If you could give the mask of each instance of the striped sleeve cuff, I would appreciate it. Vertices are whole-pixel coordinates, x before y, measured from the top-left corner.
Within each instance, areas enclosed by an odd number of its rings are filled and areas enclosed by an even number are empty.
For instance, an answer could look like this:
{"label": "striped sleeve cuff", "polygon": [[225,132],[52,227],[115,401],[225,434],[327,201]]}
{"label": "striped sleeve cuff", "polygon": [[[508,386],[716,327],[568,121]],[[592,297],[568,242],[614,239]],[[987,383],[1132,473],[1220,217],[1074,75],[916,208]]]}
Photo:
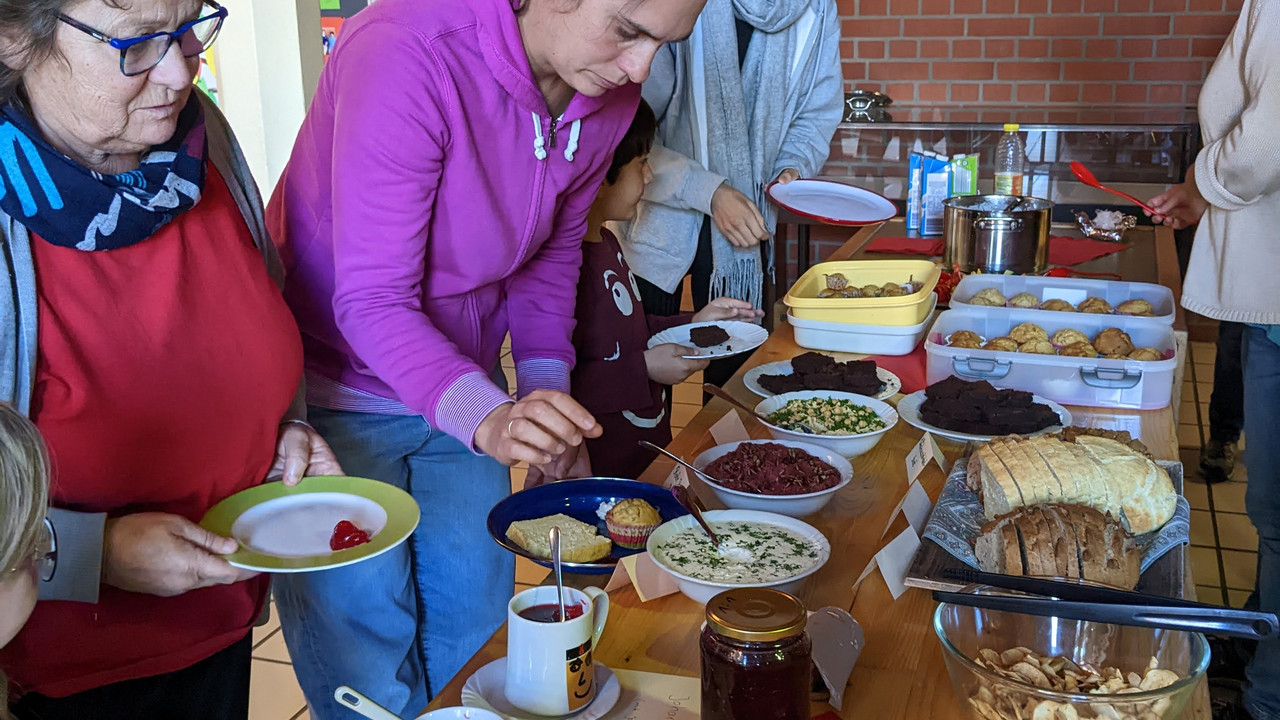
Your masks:
{"label": "striped sleeve cuff", "polygon": [[568,394],[570,390],[570,366],[566,361],[550,358],[530,358],[517,363],[517,397],[522,398],[539,389],[556,391]]}
{"label": "striped sleeve cuff", "polygon": [[40,582],[39,599],[94,603],[98,601],[100,585],[102,581],[102,562],[106,513],[81,513],[51,507],[48,517],[54,528],[57,555],[55,572],[51,580]]}
{"label": "striped sleeve cuff", "polygon": [[476,371],[467,373],[458,378],[438,400],[434,414],[436,427],[461,441],[475,453],[480,454],[475,445],[475,435],[478,427],[487,415],[503,404],[512,402],[511,398],[493,383],[484,373]]}

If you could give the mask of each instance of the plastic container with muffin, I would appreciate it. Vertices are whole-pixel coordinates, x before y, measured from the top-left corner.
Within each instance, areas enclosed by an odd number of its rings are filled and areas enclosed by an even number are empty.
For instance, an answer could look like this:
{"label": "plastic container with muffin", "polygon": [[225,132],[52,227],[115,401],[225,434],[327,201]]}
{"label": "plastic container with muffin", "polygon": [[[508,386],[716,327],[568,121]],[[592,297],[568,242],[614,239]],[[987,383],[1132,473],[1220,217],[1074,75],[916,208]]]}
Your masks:
{"label": "plastic container with muffin", "polygon": [[968,306],[941,313],[926,336],[927,381],[930,385],[951,375],[971,380],[983,379],[998,387],[1029,391],[1065,405],[1148,410],[1169,406],[1176,367],[1176,341],[1171,326],[1145,318],[1079,313],[1047,313],[1042,311]]}
{"label": "plastic container with muffin", "polygon": [[1140,317],[1166,324],[1173,324],[1176,313],[1176,303],[1170,288],[1155,284],[1087,279],[991,274],[972,274],[964,277],[952,293],[951,308],[975,306],[1044,311]]}

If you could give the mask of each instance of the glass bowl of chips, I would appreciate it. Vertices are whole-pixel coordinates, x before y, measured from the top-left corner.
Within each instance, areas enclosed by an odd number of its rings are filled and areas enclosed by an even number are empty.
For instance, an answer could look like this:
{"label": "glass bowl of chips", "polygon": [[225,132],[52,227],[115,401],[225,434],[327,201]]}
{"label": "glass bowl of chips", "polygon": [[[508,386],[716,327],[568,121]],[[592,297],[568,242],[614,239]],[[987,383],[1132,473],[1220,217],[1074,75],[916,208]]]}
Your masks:
{"label": "glass bowl of chips", "polygon": [[[941,603],[935,612],[934,625],[957,699],[968,717],[985,720],[1172,720],[1181,716],[1207,668],[1210,653],[1205,637],[1198,633],[1144,628],[1030,615]],[[1008,592],[980,586],[969,590],[975,592]]]}

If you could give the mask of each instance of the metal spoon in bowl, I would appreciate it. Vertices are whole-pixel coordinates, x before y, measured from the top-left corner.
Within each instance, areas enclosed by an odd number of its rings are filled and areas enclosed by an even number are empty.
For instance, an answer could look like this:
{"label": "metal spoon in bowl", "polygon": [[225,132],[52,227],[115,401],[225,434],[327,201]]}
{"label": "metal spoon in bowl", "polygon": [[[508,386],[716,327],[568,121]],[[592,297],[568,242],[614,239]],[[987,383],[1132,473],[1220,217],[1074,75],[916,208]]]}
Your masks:
{"label": "metal spoon in bowl", "polygon": [[[641,440],[637,443],[646,448],[662,454],[707,480],[718,485],[724,486],[724,483],[670,452],[661,447],[647,441]],[[706,508],[694,494],[693,499],[698,505],[700,509],[705,510]]]}
{"label": "metal spoon in bowl", "polygon": [[700,503],[693,501],[694,495],[688,488],[682,485],[675,485],[670,489],[676,500],[690,512],[708,536],[715,549],[720,550],[720,540],[711,528],[709,524],[704,518],[699,507]]}
{"label": "metal spoon in bowl", "polygon": [[557,595],[557,601],[559,612],[559,622],[567,622],[564,600],[564,589],[562,575],[561,544],[560,530],[558,526],[553,526],[549,532],[550,547],[552,556]]}
{"label": "metal spoon in bowl", "polygon": [[770,421],[769,419],[735,398],[724,390],[710,383],[704,383],[704,391],[731,404],[735,407],[748,413],[759,421],[767,425],[779,426],[789,430],[794,428],[801,432],[817,435],[825,433],[826,428],[819,426],[815,427],[803,422],[797,421],[784,426],[780,426]]}

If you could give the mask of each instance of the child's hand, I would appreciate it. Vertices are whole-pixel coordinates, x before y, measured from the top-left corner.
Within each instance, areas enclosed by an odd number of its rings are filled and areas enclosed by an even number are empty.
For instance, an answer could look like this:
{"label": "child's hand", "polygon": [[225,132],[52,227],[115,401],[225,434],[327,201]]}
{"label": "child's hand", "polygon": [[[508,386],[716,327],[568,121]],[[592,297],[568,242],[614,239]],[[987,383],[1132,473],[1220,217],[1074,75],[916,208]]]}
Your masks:
{"label": "child's hand", "polygon": [[669,343],[660,345],[645,351],[645,358],[648,375],[652,381],[665,385],[675,385],[685,381],[694,373],[704,369],[708,366],[710,360],[688,359],[682,356],[697,354],[697,349]]}
{"label": "child's hand", "polygon": [[763,317],[763,311],[754,309],[750,303],[728,297],[720,297],[712,301],[692,318],[694,322],[704,322],[726,320],[735,320],[754,321]]}

